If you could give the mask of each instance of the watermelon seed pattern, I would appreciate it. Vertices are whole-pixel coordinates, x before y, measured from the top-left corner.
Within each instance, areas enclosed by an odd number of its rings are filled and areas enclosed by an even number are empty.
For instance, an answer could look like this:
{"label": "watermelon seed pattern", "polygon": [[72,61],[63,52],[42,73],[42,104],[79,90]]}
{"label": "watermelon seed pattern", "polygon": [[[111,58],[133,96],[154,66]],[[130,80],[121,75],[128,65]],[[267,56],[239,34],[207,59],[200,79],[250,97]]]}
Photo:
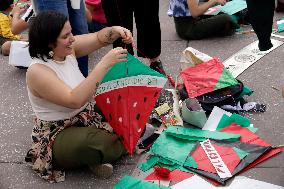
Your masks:
{"label": "watermelon seed pattern", "polygon": [[122,123],[122,117],[119,117],[118,121],[121,123]]}
{"label": "watermelon seed pattern", "polygon": [[122,97],[121,96],[120,94],[118,97],[118,101],[120,101]]}
{"label": "watermelon seed pattern", "polygon": [[137,120],[141,119],[140,118],[140,114],[137,114],[136,117]]}
{"label": "watermelon seed pattern", "polygon": [[111,122],[112,118],[112,115],[110,113],[109,115],[109,119]]}
{"label": "watermelon seed pattern", "polygon": [[134,109],[137,105],[137,102],[134,102],[133,105]]}
{"label": "watermelon seed pattern", "polygon": [[107,100],[107,104],[110,104],[110,99],[109,98],[105,99]]}
{"label": "watermelon seed pattern", "polygon": [[147,100],[147,97],[144,97],[144,104]]}

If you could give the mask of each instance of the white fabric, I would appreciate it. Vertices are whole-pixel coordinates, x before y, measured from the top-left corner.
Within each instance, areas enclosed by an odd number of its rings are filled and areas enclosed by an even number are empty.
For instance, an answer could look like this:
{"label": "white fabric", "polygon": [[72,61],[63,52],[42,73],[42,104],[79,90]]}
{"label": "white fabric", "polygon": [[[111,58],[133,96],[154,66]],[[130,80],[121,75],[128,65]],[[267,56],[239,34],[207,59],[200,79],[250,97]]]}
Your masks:
{"label": "white fabric", "polygon": [[8,64],[15,66],[29,67],[30,64],[32,60],[29,53],[28,48],[28,42],[20,41],[12,41],[11,43],[9,59]]}
{"label": "white fabric", "polygon": [[[78,113],[85,108],[86,105],[78,109],[73,109],[58,105],[50,102],[46,100],[33,95],[28,87],[28,95],[34,112],[37,117],[42,120],[49,121],[68,119],[74,116]],[[31,66],[35,64],[42,64],[52,69],[57,75],[59,79],[60,79],[71,88],[73,89],[81,83],[85,79],[81,72],[80,72],[76,58],[72,55],[68,55],[63,63],[57,63],[51,60],[44,62],[43,60],[36,58],[32,60]]]}
{"label": "white fabric", "polygon": [[69,0],[71,1],[71,5],[73,9],[80,9],[80,4],[81,0]]}

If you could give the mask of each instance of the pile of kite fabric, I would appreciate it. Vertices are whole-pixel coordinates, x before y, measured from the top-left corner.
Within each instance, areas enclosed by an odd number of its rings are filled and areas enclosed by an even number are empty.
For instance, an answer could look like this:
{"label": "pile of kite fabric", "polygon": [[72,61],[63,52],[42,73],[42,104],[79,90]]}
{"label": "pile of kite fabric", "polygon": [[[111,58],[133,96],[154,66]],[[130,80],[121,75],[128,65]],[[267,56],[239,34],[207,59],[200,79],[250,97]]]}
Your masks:
{"label": "pile of kite fabric", "polygon": [[[187,173],[192,174],[196,174],[203,177],[216,185],[225,185],[228,180],[241,173],[253,167],[272,156],[281,152],[281,148],[273,148],[270,144],[263,140],[255,133],[257,129],[253,127],[248,119],[237,114],[230,114],[230,116],[224,113],[214,129],[211,127],[211,131],[177,126],[171,126],[161,134],[152,146],[149,152],[149,157],[147,161],[139,165],[139,169],[149,174],[145,179],[148,180],[152,180],[155,173],[154,167],[164,167],[177,174],[183,174]],[[156,180],[167,180],[167,179],[160,177],[156,175]],[[176,180],[169,178],[173,183],[177,182]],[[209,117],[208,121],[212,120]]]}

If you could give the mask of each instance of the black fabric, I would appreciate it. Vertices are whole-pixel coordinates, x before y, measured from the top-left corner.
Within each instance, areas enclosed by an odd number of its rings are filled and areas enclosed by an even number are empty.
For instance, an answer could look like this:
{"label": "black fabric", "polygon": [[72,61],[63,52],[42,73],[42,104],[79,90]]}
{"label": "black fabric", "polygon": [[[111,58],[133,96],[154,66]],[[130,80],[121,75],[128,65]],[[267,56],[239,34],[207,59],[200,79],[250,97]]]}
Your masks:
{"label": "black fabric", "polygon": [[210,112],[213,110],[214,106],[218,106],[219,107],[223,105],[234,105],[236,106],[238,101],[240,100],[240,97],[239,97],[242,92],[244,87],[242,82],[241,81],[237,81],[239,82],[237,85],[231,86],[221,89],[196,97],[196,98],[199,102],[204,110],[208,112]]}
{"label": "black fabric", "polygon": [[269,49],[273,46],[270,39],[271,34],[272,30],[273,20],[275,5],[275,1],[273,0],[246,0],[249,15],[249,19],[252,26],[259,40],[259,48],[262,52]]}
{"label": "black fabric", "polygon": [[192,39],[201,39],[216,36],[223,36],[232,35],[235,31],[235,29],[239,28],[239,25],[234,22],[229,15],[225,14],[219,14],[221,15],[211,16],[202,16],[197,18],[189,17],[174,17],[174,20],[177,33],[180,37],[187,40]]}
{"label": "black fabric", "polygon": [[[161,32],[159,18],[159,0],[102,0],[102,4],[109,27],[110,26],[116,26],[114,25],[122,26],[128,29],[133,32],[133,14],[134,14],[137,32],[137,42],[138,56],[142,57],[151,58],[155,58],[159,56],[161,52]],[[121,40],[117,40],[114,44],[114,47],[119,47],[117,46],[125,47],[125,45]],[[126,46],[129,53],[134,54],[131,44]]]}

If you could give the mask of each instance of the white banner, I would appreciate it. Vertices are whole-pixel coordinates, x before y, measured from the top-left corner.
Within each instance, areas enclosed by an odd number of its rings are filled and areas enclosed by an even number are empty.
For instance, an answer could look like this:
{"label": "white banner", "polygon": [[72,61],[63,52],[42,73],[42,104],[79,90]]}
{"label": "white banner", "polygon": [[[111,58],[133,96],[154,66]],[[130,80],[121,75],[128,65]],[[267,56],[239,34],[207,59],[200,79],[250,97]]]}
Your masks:
{"label": "white banner", "polygon": [[272,48],[266,51],[260,51],[258,48],[258,41],[256,41],[250,44],[239,51],[223,62],[224,66],[230,71],[235,78],[239,75],[249,67],[264,56],[283,44],[283,43],[284,42],[273,39],[271,39],[273,46]]}

